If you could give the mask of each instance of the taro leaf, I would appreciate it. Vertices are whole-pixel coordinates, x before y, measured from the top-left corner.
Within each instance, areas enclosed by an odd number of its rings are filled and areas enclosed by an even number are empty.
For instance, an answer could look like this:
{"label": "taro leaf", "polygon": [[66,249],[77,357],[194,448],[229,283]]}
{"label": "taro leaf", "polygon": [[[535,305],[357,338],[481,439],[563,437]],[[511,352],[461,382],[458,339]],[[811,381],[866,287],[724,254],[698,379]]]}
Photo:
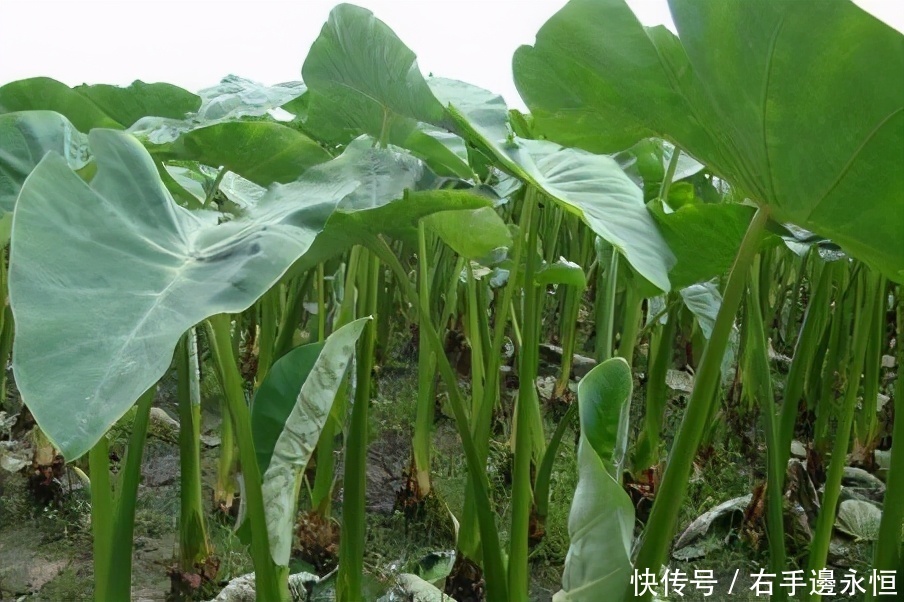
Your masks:
{"label": "taro leaf", "polygon": [[[731,499],[716,506],[695,519],[679,537],[675,544],[673,557],[680,560],[688,560],[704,556],[708,553],[721,547],[720,542],[724,541],[728,532],[740,525],[743,520],[745,512],[753,496],[749,495]],[[715,535],[716,541],[706,539]]]}
{"label": "taro leaf", "polygon": [[0,212],[8,212],[12,211],[21,186],[30,173],[47,152],[54,151],[62,156],[72,170],[82,169],[90,159],[87,137],[81,133],[61,114],[49,111],[25,111],[0,115]]}
{"label": "taro leaf", "polygon": [[316,142],[294,129],[277,123],[262,121],[246,122],[224,122],[195,129],[183,135],[177,141],[164,145],[150,147],[155,156],[164,160],[192,160],[216,167],[222,166],[262,186],[268,186],[274,182],[285,183],[294,181],[308,168],[330,160],[331,155]]}
{"label": "taro leaf", "polygon": [[586,287],[586,276],[583,270],[578,264],[568,261],[564,257],[560,257],[560,259],[552,264],[545,263],[536,271],[534,282],[538,285],[561,284],[574,286],[583,291]]}
{"label": "taro leaf", "polygon": [[379,598],[376,602],[455,602],[455,599],[445,594],[438,588],[429,582],[414,574],[403,573],[396,576],[394,586],[383,596]]}
{"label": "taro leaf", "polygon": [[721,294],[714,282],[707,282],[689,286],[679,291],[684,304],[696,319],[704,338],[708,340],[711,336],[722,300]]}
{"label": "taro leaf", "polygon": [[108,85],[84,85],[71,88],[60,82],[47,77],[39,77],[12,82],[0,88],[0,113],[28,110],[53,110],[66,116],[78,130],[85,132],[97,127],[122,129],[127,128],[143,117],[151,115],[171,119],[183,119],[186,114],[198,110],[201,100],[198,96],[178,87],[164,83],[147,83],[136,81],[128,87],[119,87]]}
{"label": "taro leaf", "polygon": [[431,552],[411,564],[408,568],[412,569],[412,573],[424,580],[430,583],[436,583],[444,579],[450,575],[456,560],[456,552],[452,550],[439,551]]}
{"label": "taro leaf", "polygon": [[427,124],[419,123],[416,127],[401,145],[426,162],[440,175],[449,176],[455,176],[465,179],[475,179],[474,173],[468,162],[468,151],[463,139],[456,135]]}
{"label": "taro leaf", "polygon": [[904,172],[900,167],[900,150],[904,144],[904,36],[847,0],[826,3],[816,14],[808,3],[789,0],[698,2],[690,0],[669,0],[679,37],[662,27],[643,28],[623,0],[572,0],[539,30],[534,47],[520,47],[514,57],[515,82],[534,118],[535,132],[557,142],[596,152],[615,152],[649,136],[668,138],[772,213],[773,219],[798,225],[833,240],[852,255],[878,267],[895,280],[904,281]]}
{"label": "taro leaf", "polygon": [[[355,353],[355,344],[367,322],[373,318],[366,317],[347,324],[330,335],[312,365],[298,365],[299,372],[307,372],[300,387],[287,398],[292,401],[291,411],[281,425],[277,425],[278,433],[263,479],[262,488],[271,555],[276,565],[288,567],[294,531],[293,525],[297,508],[300,479],[311,456],[348,366]],[[294,365],[275,374],[271,371],[255,397],[255,406],[274,404],[285,406],[286,396],[290,386],[297,384],[290,372]],[[283,381],[264,390],[264,386],[272,377]],[[275,367],[289,356],[285,356],[276,363]]]}
{"label": "taro leaf", "polygon": [[502,218],[490,206],[470,211],[447,211],[433,214],[425,218],[425,226],[436,234],[459,255],[465,258],[490,263],[496,263],[490,260],[499,249],[509,248],[512,243],[511,233]]}
{"label": "taro leaf", "polygon": [[207,197],[207,188],[213,181],[199,170],[190,168],[185,166],[175,166],[165,165],[164,168],[170,177],[184,190],[195,198],[199,203],[203,203]]}
{"label": "taro leaf", "polygon": [[878,537],[882,515],[882,511],[874,504],[866,501],[854,499],[849,499],[840,503],[836,519],[835,526],[838,530],[862,541],[875,541]]}
{"label": "taro leaf", "polygon": [[[618,153],[614,157],[625,172],[633,181],[644,189],[644,198],[648,201],[659,196],[661,185],[675,149],[674,145],[665,140],[655,139],[644,139],[625,151]],[[705,167],[685,153],[680,153],[675,172],[672,177],[672,188],[681,180],[688,178],[702,171]]]}
{"label": "taro leaf", "polygon": [[730,269],[755,209],[751,207],[737,204],[722,203],[718,204],[689,204],[668,215],[656,210],[652,211],[664,237],[677,259],[674,269],[669,274],[673,286],[680,288],[726,274]]}
{"label": "taro leaf", "polygon": [[204,89],[199,92],[202,102],[196,118],[203,122],[210,122],[249,116],[262,116],[299,98],[306,92],[307,88],[303,82],[289,82],[268,86],[234,75],[228,75],[215,86]]}
{"label": "taro leaf", "polygon": [[[322,235],[317,238],[310,250],[292,269],[292,274],[299,274],[343,252],[355,244],[360,244],[375,234],[383,234],[393,239],[402,240],[412,245],[416,244],[417,225],[419,220],[438,212],[463,212],[489,207],[491,200],[468,190],[436,189],[408,191],[402,199],[390,199],[386,196],[376,195],[371,198],[362,196],[345,199],[329,219]],[[477,243],[466,238],[461,238],[462,247],[476,248]],[[429,182],[421,181],[419,188],[429,187]]]}
{"label": "taro leaf", "polygon": [[621,601],[628,587],[632,569],[630,557],[634,525],[634,509],[630,498],[620,484],[620,465],[625,453],[628,433],[628,413],[632,389],[632,377],[629,365],[621,358],[612,358],[595,367],[579,382],[578,391],[581,432],[578,454],[579,480],[570,511],[568,527],[571,543],[566,558],[562,581],[563,589],[554,595],[554,602],[595,602],[599,600]]}
{"label": "taro leaf", "polygon": [[273,450],[285,424],[295,405],[300,391],[324,346],[323,341],[296,347],[277,360],[268,371],[266,377],[254,395],[251,414],[253,439],[260,472],[264,474],[269,466]]}
{"label": "taro leaf", "polygon": [[[694,317],[704,338],[708,340],[711,336],[722,300],[721,293],[714,282],[706,282],[692,285],[679,291],[684,304]],[[731,376],[731,372],[740,342],[740,333],[736,325],[733,324],[721,363],[721,369],[723,381]]]}
{"label": "taro leaf", "polygon": [[[129,134],[97,129],[89,138],[99,172],[88,186],[56,154],[49,154],[35,169],[21,191],[13,219],[9,292],[17,327],[13,365],[17,383],[36,420],[67,459],[79,457],[168,369],[177,340],[188,328],[214,314],[242,312],[267,291],[310,246],[339,201],[385,203],[419,181],[425,169],[417,159],[390,150],[374,148],[371,140],[356,140],[339,158],[308,170],[299,182],[275,187],[245,216],[214,226],[172,202],[147,151]],[[64,380],[46,377],[62,370],[68,375]]]}
{"label": "taro leaf", "polygon": [[145,83],[138,80],[126,88],[104,84],[76,86],[74,90],[93,102],[108,115],[124,127],[129,127],[141,118],[149,115],[177,119],[197,110],[200,101],[198,96],[188,91],[168,83]]}
{"label": "taro leaf", "polygon": [[467,139],[481,147],[509,172],[537,188],[567,210],[580,216],[596,234],[615,246],[639,273],[662,290],[669,290],[668,271],[674,259],[644,203],[642,192],[610,157],[591,154],[580,150],[565,148],[548,141],[519,139],[510,129],[507,110],[502,98],[482,89],[462,82],[435,78],[429,82],[434,93],[446,106]]}
{"label": "taro leaf", "polygon": [[417,121],[435,124],[443,119],[443,109],[432,94],[417,66],[415,55],[388,26],[367,10],[350,4],[340,4],[332,10],[319,36],[310,49],[302,68],[302,76],[309,89],[308,126],[323,134],[326,139],[340,144],[364,132],[376,137],[388,132],[388,141],[398,145],[411,133]]}

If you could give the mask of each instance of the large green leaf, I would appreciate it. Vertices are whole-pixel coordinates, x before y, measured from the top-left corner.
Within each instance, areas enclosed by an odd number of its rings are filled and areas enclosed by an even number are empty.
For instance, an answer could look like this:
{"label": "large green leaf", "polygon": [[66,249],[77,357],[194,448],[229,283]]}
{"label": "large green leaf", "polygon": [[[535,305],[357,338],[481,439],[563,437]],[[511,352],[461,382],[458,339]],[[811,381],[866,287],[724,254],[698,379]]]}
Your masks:
{"label": "large green leaf", "polygon": [[437,123],[443,119],[443,109],[432,94],[417,66],[415,55],[388,26],[367,10],[350,4],[341,4],[332,10],[319,36],[310,49],[302,69],[302,76],[309,89],[308,127],[325,139],[342,144],[363,132],[379,138],[383,132],[387,141],[398,144],[407,138],[418,122]]}
{"label": "large green leaf", "polygon": [[732,265],[755,208],[743,205],[726,203],[714,204],[693,203],[683,206],[679,210],[666,214],[658,210],[652,211],[666,241],[678,260],[670,275],[673,287],[680,288],[726,274]]}
{"label": "large green leaf", "polygon": [[164,83],[147,83],[136,81],[128,87],[119,87],[108,85],[84,85],[71,88],[60,82],[44,76],[12,82],[0,87],[0,113],[29,110],[50,110],[63,114],[81,131],[86,132],[94,128],[103,127],[121,129],[127,128],[146,115],[180,120],[200,107],[201,100],[198,96],[178,87]]}
{"label": "large green leaf", "polygon": [[675,261],[643,201],[642,191],[633,183],[610,157],[562,147],[552,142],[517,138],[510,129],[507,109],[502,98],[480,88],[458,81],[435,78],[429,82],[433,92],[446,106],[467,139],[481,147],[509,172],[536,187],[567,210],[579,215],[595,233],[617,248],[639,273],[662,290],[669,290],[668,270]]}
{"label": "large green leaf", "polygon": [[436,234],[457,253],[463,257],[474,260],[492,260],[498,250],[512,247],[512,234],[503,220],[490,206],[470,211],[446,211],[433,214],[425,218],[425,226]]}
{"label": "large green leaf", "polygon": [[158,147],[150,146],[155,156],[165,160],[193,160],[215,167],[224,167],[263,187],[275,182],[286,183],[294,181],[308,168],[330,160],[332,156],[316,142],[294,129],[278,123],[265,121],[231,122],[227,121],[187,131],[174,142]]}
{"label": "large green leaf", "polygon": [[[39,424],[68,460],[83,454],[169,366],[175,344],[186,329],[212,315],[243,311],[269,289],[310,246],[340,201],[379,203],[397,197],[420,180],[425,171],[418,159],[389,150],[374,148],[370,140],[355,141],[338,159],[308,170],[300,181],[274,188],[242,217],[219,225],[176,205],[164,188],[152,159],[135,139],[124,133],[98,129],[89,136],[98,170],[89,187],[74,173],[60,156],[51,153],[37,166],[23,187],[13,217],[9,289],[16,325],[14,370],[18,387]],[[48,378],[53,374],[66,374],[66,378]]]}
{"label": "large green leaf", "polygon": [[[318,237],[308,253],[292,268],[293,275],[305,271],[335,256],[375,235],[382,234],[392,239],[405,241],[412,246],[416,245],[417,225],[420,220],[441,212],[451,216],[453,220],[458,220],[470,211],[487,208],[492,204],[491,200],[470,190],[430,189],[432,178],[426,177],[417,186],[422,189],[409,192],[400,199],[389,199],[385,196],[376,195],[372,198],[358,197],[343,200],[328,220],[322,236]],[[471,234],[478,237],[483,230],[473,230],[470,234],[465,232],[455,239],[459,252],[470,252],[480,247],[482,243],[471,238]]]}
{"label": "large green leaf", "polygon": [[594,602],[601,600],[619,602],[623,599],[632,573],[631,554],[634,526],[634,506],[620,483],[621,464],[625,454],[628,435],[628,419],[633,383],[630,367],[623,358],[613,358],[592,369],[578,384],[578,397],[581,431],[578,453],[579,482],[572,503],[568,527],[571,543],[566,558],[562,581],[563,589],[554,596],[554,602]]}
{"label": "large green leaf", "polygon": [[25,111],[0,115],[0,212],[8,212],[12,211],[20,189],[24,181],[46,153],[53,151],[61,155],[72,169],[77,170],[85,166],[90,158],[86,136],[82,134],[62,115],[49,111]]}
{"label": "large green leaf", "polygon": [[[278,360],[268,375],[255,397],[255,412],[259,406],[277,405],[284,408],[290,400],[290,411],[282,423],[275,425],[278,436],[274,442],[262,485],[271,555],[276,565],[288,567],[294,532],[293,527],[302,475],[327,420],[338,389],[344,378],[348,366],[355,353],[355,344],[365,325],[372,318],[366,317],[347,324],[330,335],[313,361],[308,365],[309,354],[305,352],[303,361],[295,361],[291,353]],[[266,382],[274,379],[281,381],[270,386]],[[298,373],[305,373],[300,384],[297,379]],[[285,362],[290,364],[285,369],[279,366]],[[293,391],[290,397],[285,396],[289,391]],[[256,450],[261,456],[255,439]]]}
{"label": "large green leaf", "polygon": [[623,0],[572,0],[540,29],[534,47],[521,47],[513,57],[516,85],[534,115],[534,131],[556,141],[598,152],[614,152],[652,135],[670,139],[762,206],[769,206],[776,221],[791,222],[835,241],[851,254],[874,265],[899,281],[904,281],[904,170],[900,170],[900,150],[904,145],[904,36],[846,0],[827,1],[815,13],[809,3],[787,0],[701,2],[694,0],[669,0],[679,38],[662,27],[643,29]]}

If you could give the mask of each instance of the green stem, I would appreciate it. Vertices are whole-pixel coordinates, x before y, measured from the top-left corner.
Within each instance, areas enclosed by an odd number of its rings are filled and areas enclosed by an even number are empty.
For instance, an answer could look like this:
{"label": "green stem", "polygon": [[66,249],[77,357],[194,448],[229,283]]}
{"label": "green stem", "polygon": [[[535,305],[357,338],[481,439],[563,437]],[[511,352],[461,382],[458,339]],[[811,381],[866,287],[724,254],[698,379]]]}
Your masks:
{"label": "green stem", "polygon": [[662,204],[667,204],[670,187],[678,164],[681,152],[677,145],[674,149],[665,174],[660,187],[659,198]]}
{"label": "green stem", "polygon": [[258,353],[258,361],[255,376],[255,385],[259,386],[265,378],[274,359],[273,355],[275,347],[277,325],[278,303],[281,286],[277,284],[259,300],[260,310],[260,333],[257,341]]}
{"label": "green stem", "polygon": [[637,474],[659,463],[663,415],[668,395],[668,387],[666,381],[667,373],[672,363],[673,345],[678,319],[678,304],[672,302],[677,295],[673,292],[668,298],[666,307],[668,317],[666,324],[658,324],[658,317],[654,317],[655,329],[650,338],[649,349],[649,362],[645,400],[644,426],[636,444],[632,470]]}
{"label": "green stem", "polygon": [[[474,489],[478,522],[480,527],[483,565],[487,591],[487,600],[509,600],[502,550],[489,495],[489,486],[484,463],[480,463],[480,457],[468,423],[466,407],[459,390],[456,376],[444,352],[440,337],[430,321],[422,321],[422,335],[426,334],[437,360],[440,373],[447,387],[450,406],[453,413],[465,456],[469,477]],[[420,299],[404,268],[383,240],[370,234],[364,242],[392,271],[408,301],[421,313],[428,313],[427,300]]]}
{"label": "green stem", "polygon": [[256,457],[251,426],[250,410],[246,401],[241,377],[237,367],[230,331],[229,315],[221,314],[212,317],[207,321],[211,354],[220,374],[224,389],[223,391],[235,431],[244,481],[246,501],[251,530],[251,550],[255,573],[255,591],[258,599],[288,602],[289,598],[287,576],[278,571],[271,557],[262,490],[262,479]]}
{"label": "green stem", "polygon": [[[493,409],[499,402],[500,391],[499,384],[502,346],[510,313],[515,314],[511,310],[513,297],[518,284],[517,277],[510,277],[504,288],[501,301],[497,304],[492,344],[487,355],[486,382],[484,389],[484,399],[480,411],[476,416],[471,430],[477,449],[480,465],[485,465],[488,458]],[[458,545],[459,551],[471,559],[479,560],[480,538],[479,526],[475,518],[477,513],[476,500],[471,481],[466,484],[464,507]],[[520,265],[523,246],[522,235],[514,237],[512,257],[512,265]],[[518,233],[526,232],[530,212],[522,211],[519,221]],[[516,335],[519,350],[521,346],[520,337]],[[514,330],[517,326],[512,319]]]}
{"label": "green stem", "polygon": [[539,414],[539,401],[535,382],[538,369],[539,329],[540,316],[538,312],[537,293],[534,283],[537,266],[536,257],[538,220],[536,192],[530,188],[525,197],[524,211],[528,212],[527,253],[524,286],[524,339],[519,362],[519,387],[515,413],[515,440],[512,494],[512,513],[510,537],[508,587],[511,600],[528,600],[528,543],[530,514],[533,501],[530,470],[533,447],[532,440],[532,428],[534,424],[534,413]]}
{"label": "green stem", "polygon": [[107,602],[107,587],[110,580],[110,564],[114,523],[113,502],[109,468],[109,447],[106,435],[103,435],[89,452],[89,465],[91,489],[91,516],[92,524],[95,585],[94,598],[96,602]]}
{"label": "green stem", "polygon": [[604,294],[598,305],[597,324],[596,358],[599,364],[613,356],[615,299],[617,284],[619,253],[612,247],[608,271],[602,272],[600,277],[605,279]]}
{"label": "green stem", "polygon": [[573,401],[557,425],[550,440],[538,469],[534,489],[534,495],[537,517],[544,522],[548,514],[551,474],[561,441],[567,429],[571,424],[578,411],[578,403]]}
{"label": "green stem", "polygon": [[[746,395],[754,398],[761,406],[765,432],[767,463],[767,529],[771,571],[779,577],[786,568],[786,557],[784,544],[783,493],[783,484],[787,463],[781,464],[778,441],[777,424],[765,329],[759,297],[759,271],[755,264],[751,271],[746,302],[746,315],[745,332],[747,343],[744,350],[744,368],[743,375]],[[772,599],[776,602],[782,602],[788,599],[788,591],[779,585],[777,577]]]}
{"label": "green stem", "polygon": [[306,294],[313,281],[314,272],[309,270],[302,281],[295,288],[285,305],[278,329],[273,358],[274,362],[291,350],[296,327],[304,313],[304,302]]}
{"label": "green stem", "polygon": [[898,373],[896,379],[894,393],[894,407],[895,415],[890,464],[886,481],[887,486],[878,538],[874,554],[873,566],[874,570],[897,570],[900,584],[901,545],[901,534],[904,521],[904,375],[901,371],[904,367],[904,300],[901,296],[904,288],[898,286],[897,301],[897,313],[896,352]]}
{"label": "green stem", "polygon": [[830,295],[832,287],[832,268],[830,264],[824,267],[815,285],[811,287],[810,298],[787,377],[780,419],[778,443],[779,464],[786,466],[790,458],[790,448],[798,415],[799,403],[803,393],[806,377],[813,363],[816,351],[828,320]]}
{"label": "green stem", "polygon": [[200,457],[200,392],[197,347],[195,332],[193,327],[180,340],[176,350],[176,363],[178,382],[177,389],[180,420],[179,442],[180,450],[180,565],[182,570],[188,572],[193,570],[197,563],[203,562],[211,553],[203,505]]}
{"label": "green stem", "polygon": [[478,304],[477,295],[477,283],[469,262],[466,268],[466,280],[467,295],[466,316],[468,341],[471,351],[471,379],[472,383],[471,394],[472,398],[471,415],[476,417],[480,412],[480,408],[484,400],[484,383],[485,385],[483,343],[481,335],[480,317],[483,308]]}
{"label": "green stem", "polygon": [[[363,560],[366,541],[366,473],[367,451],[368,413],[370,401],[376,330],[375,321],[370,321],[365,328],[356,363],[356,386],[346,446],[342,522],[340,545],[340,560],[337,581],[337,601],[342,602],[355,602],[363,599]],[[380,275],[380,263],[378,258],[368,253],[362,253],[360,258],[364,283],[359,292],[359,315],[372,315],[376,312],[378,279]]]}
{"label": "green stem", "polygon": [[141,479],[141,465],[151,409],[156,391],[156,385],[148,390],[138,399],[134,422],[120,476],[121,481],[115,501],[114,514],[114,526],[110,551],[109,578],[106,593],[110,600],[128,600],[131,596],[132,550],[138,487]]}
{"label": "green stem", "polygon": [[[349,386],[349,379],[347,375],[337,392],[335,400],[330,411],[330,416],[325,425],[318,440],[316,452],[316,468],[314,484],[311,494],[312,506],[319,515],[325,518],[330,518],[332,493],[335,480],[334,451],[336,435],[340,433],[344,422],[348,406]],[[333,325],[333,331],[351,322],[355,316],[355,283],[357,279],[359,256],[362,251],[361,247],[355,245],[349,253],[343,288],[344,293],[338,314]]]}
{"label": "green stem", "polygon": [[640,328],[640,321],[642,300],[636,286],[628,281],[625,297],[624,320],[618,350],[616,355],[626,360],[629,366],[633,366],[634,349],[636,344],[638,332]]}
{"label": "green stem", "polygon": [[225,167],[221,167],[206,195],[206,197],[202,207],[210,207],[210,205],[213,201],[219,189],[219,187],[224,177],[228,171]]}
{"label": "green stem", "polygon": [[[436,359],[430,351],[426,336],[418,336],[418,392],[413,441],[413,456],[415,475],[419,495],[422,499],[430,493],[431,434],[434,418],[435,384],[435,369]],[[421,299],[429,299],[428,259],[426,243],[426,229],[422,219],[418,225],[418,273],[419,295]],[[430,316],[426,314],[419,314],[419,321],[429,320]]]}
{"label": "green stem", "polygon": [[[861,376],[863,370],[865,354],[869,338],[870,327],[874,314],[873,308],[877,295],[878,278],[872,273],[868,273],[862,277],[864,281],[858,289],[855,317],[853,355],[848,376],[847,387],[835,434],[830,463],[826,479],[821,507],[818,516],[808,560],[810,570],[815,571],[825,568],[841,490],[841,484],[850,444],[852,425],[856,409]],[[815,594],[810,596],[811,601],[819,600],[821,596]]]}
{"label": "green stem", "polygon": [[677,526],[677,521],[685,496],[692,466],[720,380],[722,359],[744,289],[744,285],[752,261],[758,250],[761,236],[768,218],[768,211],[761,207],[754,216],[742,241],[728,280],[711,336],[704,350],[695,385],[673,445],[665,472],[640,544],[635,567],[641,570],[648,569],[657,575],[664,562]]}
{"label": "green stem", "polygon": [[318,341],[324,341],[327,335],[326,330],[326,314],[325,291],[325,274],[324,265],[322,262],[318,264],[316,273],[317,283],[318,320]]}

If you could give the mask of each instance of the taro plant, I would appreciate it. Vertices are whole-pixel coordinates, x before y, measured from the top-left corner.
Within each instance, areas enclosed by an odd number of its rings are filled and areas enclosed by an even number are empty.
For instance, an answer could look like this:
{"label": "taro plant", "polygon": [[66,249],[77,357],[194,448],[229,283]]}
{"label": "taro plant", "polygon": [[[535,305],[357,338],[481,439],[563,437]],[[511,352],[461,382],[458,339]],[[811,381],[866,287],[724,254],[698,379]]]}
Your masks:
{"label": "taro plant", "polygon": [[[828,459],[825,489],[806,568],[824,567],[852,434],[856,453],[867,454],[881,442],[879,416],[873,410],[889,345],[888,326],[890,287],[904,278],[903,222],[889,218],[904,207],[904,178],[894,162],[904,139],[904,37],[844,0],[829,1],[818,15],[793,0],[707,2],[670,0],[678,36],[661,27],[643,28],[622,0],[571,0],[513,58],[514,77],[531,113],[511,112],[499,96],[463,82],[421,75],[414,53],[371,12],[348,4],[336,6],[304,61],[301,81],[265,87],[232,75],[198,95],[166,84],[70,87],[43,77],[0,86],[0,243],[9,242],[9,270],[0,256],[0,294],[10,302],[0,319],[0,361],[12,350],[15,382],[38,424],[69,462],[87,453],[91,480],[97,600],[129,598],[131,546],[142,454],[156,384],[174,362],[178,384],[181,470],[180,571],[190,571],[216,551],[210,545],[202,496],[199,368],[211,366],[224,396],[217,490],[225,502],[240,472],[242,508],[237,533],[251,548],[258,599],[287,600],[295,514],[306,492],[321,520],[331,520],[336,443],[343,440],[344,466],[337,599],[363,600],[366,545],[365,501],[370,400],[393,334],[415,326],[418,358],[409,487],[417,504],[433,496],[431,435],[438,392],[446,396],[468,469],[456,542],[461,560],[480,567],[487,600],[528,600],[531,537],[547,518],[560,447],[578,415],[577,485],[568,522],[570,545],[558,600],[625,599],[633,569],[657,573],[667,560],[697,450],[714,439],[721,411],[759,412],[765,441],[766,530],[773,573],[795,558],[783,541],[785,471],[803,411],[815,416],[811,452]],[[621,479],[661,466],[670,369],[683,360],[695,369],[693,389],[659,481],[649,518],[635,546],[635,512]],[[552,399],[568,401],[574,357],[584,343],[600,363],[577,384],[577,398],[549,428],[538,388],[541,344],[550,339],[562,348]],[[487,473],[492,439],[508,439],[512,478],[504,517]],[[885,511],[874,563],[877,569],[898,569],[901,512]],[[105,432],[134,406],[135,418],[121,471],[112,476]],[[635,376],[644,370],[644,420],[634,441],[628,423]],[[467,379],[456,373],[444,343],[459,333],[468,353]],[[898,499],[902,460],[896,445],[891,457],[887,507]],[[780,396],[769,346],[792,354]],[[305,486],[307,464],[315,458],[314,479]]]}
{"label": "taro plant", "polygon": [[[515,82],[531,110],[535,131],[552,140],[598,152],[615,152],[651,135],[666,138],[714,171],[758,205],[736,256],[722,295],[723,300],[697,374],[696,384],[680,428],[636,558],[637,567],[658,571],[666,558],[693,459],[716,396],[719,366],[748,272],[769,219],[791,222],[831,239],[847,251],[895,279],[902,278],[901,222],[890,223],[886,217],[901,208],[902,177],[889,158],[904,137],[902,35],[844,0],[828,4],[817,20],[800,3],[777,1],[755,6],[742,2],[708,3],[674,0],[669,4],[678,30],[677,37],[663,27],[643,28],[621,0],[598,2],[573,0],[539,30],[535,46],[519,48],[514,57]],[[849,421],[841,422],[833,461],[842,462],[850,433]],[[876,86],[876,64],[896,75]],[[806,141],[820,140],[819,160],[814,162]],[[867,208],[856,202],[866,190],[872,200]],[[828,35],[839,42],[827,52],[823,41]],[[813,121],[799,118],[805,110],[822,117]],[[842,39],[863,40],[855,46],[842,43]],[[813,550],[817,565],[823,554]]]}

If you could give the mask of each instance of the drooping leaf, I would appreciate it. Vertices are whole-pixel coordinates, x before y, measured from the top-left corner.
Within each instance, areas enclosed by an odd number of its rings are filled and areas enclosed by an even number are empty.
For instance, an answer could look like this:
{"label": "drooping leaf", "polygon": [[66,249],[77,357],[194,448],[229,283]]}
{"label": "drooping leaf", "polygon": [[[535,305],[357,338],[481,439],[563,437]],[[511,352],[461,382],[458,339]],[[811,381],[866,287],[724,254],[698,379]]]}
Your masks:
{"label": "drooping leaf", "polygon": [[534,118],[535,132],[555,141],[597,152],[615,152],[651,135],[671,140],[760,205],[769,207],[775,220],[793,223],[833,240],[852,255],[874,265],[898,281],[904,280],[904,219],[888,219],[904,212],[904,170],[900,170],[900,149],[904,144],[904,36],[847,0],[828,3],[816,14],[808,4],[789,0],[703,2],[669,0],[679,37],[662,27],[643,28],[623,0],[572,0],[540,29],[534,47],[520,47],[514,57],[515,82]]}
{"label": "drooping leaf", "polygon": [[551,264],[544,263],[536,272],[534,281],[537,285],[562,284],[573,286],[581,290],[586,289],[586,276],[581,266],[560,257],[560,259]]}
{"label": "drooping leaf", "polygon": [[[163,185],[151,157],[135,139],[124,133],[98,129],[89,136],[98,170],[89,187],[57,155],[49,154],[35,169],[21,191],[13,219],[9,289],[16,326],[14,371],[22,396],[38,422],[68,460],[82,455],[169,366],[175,344],[186,329],[212,315],[243,311],[275,283],[293,263],[307,251],[338,203],[365,197],[369,203],[384,203],[418,182],[425,170],[418,160],[390,150],[373,148],[372,141],[362,140],[350,145],[341,157],[309,170],[299,182],[274,188],[244,216],[216,226],[175,204]],[[67,379],[46,378],[63,370]]]}
{"label": "drooping leaf", "polygon": [[868,541],[874,541],[878,538],[882,515],[882,511],[874,504],[866,501],[855,499],[848,499],[840,503],[835,524],[837,529],[859,540]]}
{"label": "drooping leaf", "polygon": [[466,211],[446,211],[433,214],[425,218],[425,226],[435,233],[458,254],[467,259],[480,260],[491,257],[500,249],[510,248],[512,241],[511,233],[502,218],[490,207]]}
{"label": "drooping leaf", "polygon": [[223,120],[230,120],[246,116],[262,116],[299,98],[306,92],[307,88],[303,82],[288,82],[269,86],[235,75],[228,75],[221,80],[219,84],[199,91],[203,103],[197,113],[197,119],[203,122],[213,122]]}
{"label": "drooping leaf", "polygon": [[632,569],[630,557],[634,526],[634,506],[620,483],[620,466],[626,450],[628,431],[628,413],[633,385],[630,367],[622,358],[612,358],[592,369],[578,384],[578,397],[581,431],[578,453],[579,480],[572,504],[568,528],[571,541],[562,578],[563,589],[553,596],[554,602],[595,602],[599,600],[622,601],[628,587]]}
{"label": "drooping leaf", "polygon": [[580,216],[595,233],[617,248],[640,274],[662,290],[669,290],[668,270],[675,261],[643,201],[642,192],[625,174],[614,160],[609,157],[562,147],[549,141],[520,139],[512,132],[508,122],[508,113],[502,98],[480,88],[456,81],[434,78],[429,83],[433,92],[446,106],[466,138],[482,147],[508,171],[537,188],[565,209]]}
{"label": "drooping leaf", "polygon": [[674,269],[669,273],[673,286],[681,288],[726,274],[730,269],[755,209],[744,205],[722,203],[718,204],[689,204],[667,215],[657,210],[652,211],[664,237],[677,259]]}
{"label": "drooping leaf", "polygon": [[[412,245],[416,244],[417,225],[419,220],[440,212],[465,212],[489,207],[491,202],[487,197],[465,189],[431,189],[431,178],[426,177],[418,185],[419,190],[409,191],[404,197],[385,201],[386,197],[375,195],[371,198],[363,196],[345,199],[328,220],[322,236],[318,237],[311,249],[292,269],[292,274],[298,274],[345,251],[355,244],[361,244],[364,238],[376,234],[383,234],[392,239],[401,240]],[[461,243],[475,249],[477,243],[463,237]]]}
{"label": "drooping leaf", "polygon": [[403,573],[396,576],[394,585],[387,594],[379,598],[376,602],[399,602],[403,601],[418,602],[455,602],[455,599],[451,597],[429,582],[414,574]]}
{"label": "drooping leaf", "polygon": [[8,212],[12,211],[20,189],[24,181],[46,153],[53,151],[62,156],[72,170],[82,169],[90,159],[87,137],[81,133],[62,115],[49,111],[25,111],[0,115],[0,212]]}
{"label": "drooping leaf", "polygon": [[[679,293],[685,306],[694,317],[702,335],[707,340],[711,337],[717,316],[722,303],[722,296],[715,282],[705,282],[692,285],[680,290]],[[733,325],[723,357],[721,365],[723,380],[729,377],[735,360],[740,342],[740,332],[735,324]]]}
{"label": "drooping leaf", "polygon": [[[329,416],[331,407],[349,364],[355,352],[355,344],[367,322],[373,318],[368,317],[351,322],[332,333],[323,344],[320,352],[312,363],[293,366],[307,372],[299,387],[288,399],[293,402],[283,423],[278,425],[278,435],[273,446],[262,485],[271,556],[278,566],[288,567],[294,533],[293,526],[297,507],[300,479],[317,443],[321,431]],[[275,404],[285,407],[286,394],[296,382],[292,375],[281,369],[276,375],[271,371],[255,397],[255,411],[259,405]],[[271,387],[263,388],[272,377],[281,381]],[[290,356],[286,355],[275,363],[274,368]]]}
{"label": "drooping leaf", "polygon": [[330,160],[332,156],[316,142],[294,129],[277,123],[264,121],[225,122],[193,129],[169,144],[150,148],[155,156],[165,160],[193,160],[215,167],[222,166],[262,186],[268,186],[273,183],[288,183],[294,181],[307,169]]}
{"label": "drooping leaf", "polygon": [[689,286],[679,291],[685,306],[692,313],[696,319],[704,338],[709,339],[712,333],[718,312],[722,302],[722,297],[717,285],[713,281]]}

